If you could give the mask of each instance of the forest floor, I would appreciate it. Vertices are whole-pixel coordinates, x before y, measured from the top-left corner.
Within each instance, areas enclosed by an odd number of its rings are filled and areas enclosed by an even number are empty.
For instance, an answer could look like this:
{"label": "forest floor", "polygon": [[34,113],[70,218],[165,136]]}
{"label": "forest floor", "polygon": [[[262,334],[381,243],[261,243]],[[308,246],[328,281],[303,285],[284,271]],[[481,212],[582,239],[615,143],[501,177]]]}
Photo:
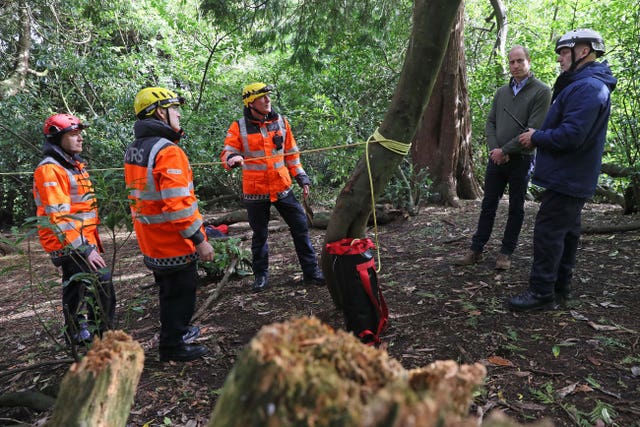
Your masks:
{"label": "forest floor", "polygon": [[[390,310],[390,326],[382,337],[385,349],[407,369],[424,366],[436,360],[452,359],[460,363],[482,362],[488,369],[485,385],[469,411],[479,417],[496,408],[523,423],[547,417],[557,426],[640,426],[640,231],[582,235],[577,263],[574,298],[567,307],[550,311],[522,314],[507,310],[507,298],[526,289],[531,262],[533,221],[539,204],[527,201],[525,223],[509,272],[493,270],[507,208],[504,200],[500,207],[493,238],[486,247],[484,261],[470,267],[454,267],[451,260],[466,251],[477,221],[479,201],[463,201],[460,208],[423,207],[418,215],[400,219],[378,228],[381,268],[378,279]],[[132,426],[206,426],[226,377],[243,348],[262,326],[300,316],[315,316],[336,329],[345,325],[325,286],[303,287],[289,232],[279,231],[270,233],[271,288],[259,294],[251,293],[252,276],[231,280],[197,323],[203,328],[199,342],[211,350],[202,360],[181,364],[157,362],[158,316],[157,297],[151,273],[144,268],[134,239],[120,240],[115,275],[118,304],[118,328],[132,335],[143,347],[147,356],[128,424]],[[35,240],[21,243],[27,253],[0,256],[0,396],[9,392],[31,390],[53,393],[70,365],[70,352],[62,345],[58,274]],[[617,206],[588,204],[583,213],[583,225],[615,225],[631,222]],[[0,425],[38,425],[51,413],[21,407],[0,407]],[[202,304],[217,287],[211,282],[198,289],[198,304]],[[246,223],[230,226],[230,236],[248,235]],[[323,243],[324,230],[312,229],[312,239],[317,250]]]}

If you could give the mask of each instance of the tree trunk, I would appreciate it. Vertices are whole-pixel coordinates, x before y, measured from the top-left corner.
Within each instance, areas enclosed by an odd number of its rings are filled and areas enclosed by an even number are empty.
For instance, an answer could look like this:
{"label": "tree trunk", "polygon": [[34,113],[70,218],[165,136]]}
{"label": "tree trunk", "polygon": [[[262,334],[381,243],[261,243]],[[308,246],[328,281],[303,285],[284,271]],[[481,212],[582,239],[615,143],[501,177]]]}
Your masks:
{"label": "tree trunk", "polygon": [[140,345],[123,331],[107,331],[102,340],[96,339],[84,358],[78,363],[72,365],[62,381],[52,416],[47,425],[53,427],[99,426],[110,427],[125,426],[144,364],[144,353]]}
{"label": "tree trunk", "polygon": [[458,206],[458,196],[475,200],[482,192],[474,177],[471,150],[471,124],[466,81],[463,34],[464,28],[464,6],[461,4],[456,17],[456,21],[451,31],[447,51],[426,109],[424,113],[412,147],[412,158],[415,172],[427,171],[432,179],[430,202],[448,206]]}
{"label": "tree trunk", "polygon": [[607,199],[619,204],[624,208],[624,214],[627,215],[639,212],[640,208],[640,174],[630,167],[625,167],[614,164],[603,163],[601,166],[601,172],[615,178],[619,178],[624,177],[629,179],[629,184],[625,190],[623,196],[620,196],[616,194],[612,195],[607,194]]}
{"label": "tree trunk", "polygon": [[21,26],[18,43],[18,50],[16,53],[16,61],[13,70],[8,78],[0,82],[0,101],[15,95],[24,87],[28,70],[29,59],[30,55],[31,37],[31,25],[29,9],[26,1],[22,0],[18,2],[20,21]]}
{"label": "tree trunk", "polygon": [[[418,123],[432,91],[447,45],[452,26],[459,8],[461,0],[416,0],[414,4],[412,31],[402,71],[388,110],[379,129],[379,134],[388,139],[406,143],[413,140]],[[360,159],[347,183],[338,196],[325,236],[325,243],[337,241],[347,237],[359,238],[364,236],[366,224],[372,211],[373,200],[381,194],[403,157],[378,144],[369,144],[364,158]],[[332,272],[331,259],[324,246],[321,257],[321,264],[331,295],[337,295],[336,282]],[[369,176],[367,161],[371,171]]]}
{"label": "tree trunk", "polygon": [[[496,40],[494,46],[494,52],[501,58],[506,57],[506,44],[508,29],[507,10],[504,4],[501,0],[489,0],[494,11],[493,15],[495,16],[497,25]],[[505,61],[501,60],[497,62],[500,64],[501,70],[500,78],[509,72],[504,65]]]}
{"label": "tree trunk", "polygon": [[[299,318],[286,323],[268,325],[262,328],[240,356],[226,380],[207,427],[230,427],[261,426],[277,427],[292,426],[378,427],[409,426],[432,427],[438,426],[475,427],[479,425],[478,419],[469,415],[469,406],[473,399],[474,389],[481,384],[487,370],[482,364],[460,365],[453,361],[437,361],[424,367],[407,371],[384,351],[363,345],[354,335],[343,331],[336,331],[314,318]],[[514,427],[520,425],[503,417],[501,421],[485,421],[482,426]]]}

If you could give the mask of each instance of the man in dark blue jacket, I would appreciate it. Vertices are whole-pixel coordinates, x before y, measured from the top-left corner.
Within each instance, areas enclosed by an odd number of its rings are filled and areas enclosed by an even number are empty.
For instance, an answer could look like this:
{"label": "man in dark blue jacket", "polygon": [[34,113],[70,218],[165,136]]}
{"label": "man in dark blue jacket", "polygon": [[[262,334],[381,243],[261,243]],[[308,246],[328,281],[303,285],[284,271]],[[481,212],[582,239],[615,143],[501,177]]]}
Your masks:
{"label": "man in dark blue jacket", "polygon": [[509,299],[512,310],[523,311],[553,307],[554,301],[563,302],[569,297],[571,283],[581,229],[581,212],[586,200],[595,193],[604,147],[611,104],[610,95],[617,83],[607,63],[595,61],[605,53],[604,41],[598,32],[588,29],[578,29],[565,34],[557,41],[556,51],[562,72],[555,82],[550,109],[540,129],[530,129],[519,136],[520,143],[524,148],[537,147],[537,157],[532,183],[545,188],[535,223],[534,234],[534,257],[527,291]]}

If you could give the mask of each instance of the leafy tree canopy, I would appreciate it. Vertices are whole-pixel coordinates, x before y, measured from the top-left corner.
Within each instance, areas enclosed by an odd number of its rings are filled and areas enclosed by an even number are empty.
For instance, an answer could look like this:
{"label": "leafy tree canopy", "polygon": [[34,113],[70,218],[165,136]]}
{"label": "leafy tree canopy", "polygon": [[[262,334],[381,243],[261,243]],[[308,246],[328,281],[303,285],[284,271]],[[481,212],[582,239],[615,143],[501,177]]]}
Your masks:
{"label": "leafy tree canopy", "polygon": [[[412,2],[381,0],[357,2],[306,0],[221,1],[113,0],[24,1],[1,2],[0,52],[6,60],[0,63],[0,82],[9,78],[17,61],[21,27],[21,12],[27,8],[30,25],[29,71],[16,94],[0,101],[3,113],[0,123],[0,212],[1,223],[18,222],[33,212],[30,171],[39,163],[42,121],[50,114],[61,111],[74,113],[91,123],[84,154],[91,168],[121,168],[122,152],[131,139],[133,120],[132,104],[136,91],[149,84],[174,88],[188,99],[183,111],[183,124],[188,136],[183,145],[192,159],[199,194],[205,204],[238,192],[238,177],[222,172],[217,160],[228,125],[241,114],[240,88],[250,81],[264,81],[276,85],[274,105],[289,117],[302,149],[324,148],[364,141],[381,122],[398,79],[411,27]],[[569,29],[589,26],[601,32],[606,41],[609,61],[620,82],[615,94],[607,157],[621,165],[636,169],[640,150],[638,139],[638,76],[640,69],[634,56],[640,49],[640,5],[620,0],[588,1],[584,0],[528,2],[513,0],[504,2],[509,22],[506,45],[523,44],[531,50],[534,73],[550,85],[559,71],[553,49],[555,39]],[[484,124],[495,88],[506,81],[504,57],[493,49],[497,32],[491,2],[474,0],[465,2],[465,35],[469,94],[473,120],[473,138],[479,160],[485,159]],[[303,155],[303,162],[319,191],[331,199],[349,174],[362,149],[358,146]],[[625,181],[610,181],[613,187]]]}

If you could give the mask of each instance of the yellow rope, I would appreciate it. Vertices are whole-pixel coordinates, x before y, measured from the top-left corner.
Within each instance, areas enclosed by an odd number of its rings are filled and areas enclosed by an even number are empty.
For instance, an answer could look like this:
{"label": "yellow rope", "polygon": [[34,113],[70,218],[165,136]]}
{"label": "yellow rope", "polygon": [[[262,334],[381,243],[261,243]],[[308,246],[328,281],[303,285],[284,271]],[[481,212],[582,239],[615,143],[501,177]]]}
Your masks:
{"label": "yellow rope", "polygon": [[396,154],[403,155],[403,156],[408,154],[411,147],[411,143],[406,143],[398,141],[388,139],[384,137],[380,134],[378,129],[376,129],[372,137],[375,142],[380,143],[384,147]]}
{"label": "yellow rope", "polygon": [[[377,130],[376,130],[371,138],[366,141],[357,142],[350,144],[343,144],[326,147],[304,150],[300,151],[299,154],[305,154],[332,150],[336,149],[349,148],[367,144],[373,141],[370,139],[374,138],[373,142],[379,143],[386,148],[398,154],[405,155],[408,153],[408,148],[402,151],[402,147],[408,145],[395,141],[386,139],[381,136]],[[32,175],[35,171],[18,171],[14,172],[0,172],[0,176],[28,175]],[[191,167],[200,167],[222,165],[222,161],[217,161],[215,162],[209,162],[191,163]],[[95,172],[116,171],[123,171],[124,167],[119,167],[117,168],[98,168],[88,169],[87,171],[91,173]],[[249,159],[248,161],[257,161],[281,156],[281,154],[266,156]]]}
{"label": "yellow rope", "polygon": [[376,273],[381,272],[381,259],[378,238],[377,218],[376,215],[374,190],[369,155],[369,143],[374,142],[378,143],[385,148],[395,153],[403,156],[408,154],[411,147],[411,143],[404,143],[386,138],[381,135],[377,128],[367,142],[365,149],[365,155],[370,187],[372,211],[374,226],[374,236],[378,262]]}
{"label": "yellow rope", "polygon": [[[326,147],[311,149],[301,151],[297,154],[305,154],[343,148],[349,148],[366,144],[369,142],[367,141],[362,141],[349,144],[344,144]],[[33,175],[34,171],[19,171],[15,172],[0,172],[0,176],[29,175]],[[191,163],[191,167],[199,167],[219,165],[224,164],[220,160],[215,162],[209,162]],[[91,173],[95,172],[114,171],[124,171],[123,166],[118,168],[102,168],[88,169],[87,171]],[[273,158],[282,156],[282,153],[269,156],[257,157],[246,160],[248,161],[254,161]]]}
{"label": "yellow rope", "polygon": [[[365,154],[371,194],[372,211],[374,223],[374,229],[375,243],[378,261],[377,273],[381,272],[380,248],[379,250],[377,220],[375,206],[375,198],[371,168],[369,156],[369,143],[379,143],[380,145],[398,155],[407,155],[411,147],[411,143],[405,143],[388,139],[382,136],[377,128],[371,137],[366,141],[349,144],[344,144],[300,151],[299,154],[304,154],[332,150],[342,148],[348,148],[365,144]],[[35,171],[23,171],[19,172],[0,172],[0,176],[27,175],[32,175]],[[214,162],[192,163],[192,167],[202,167],[207,166],[222,165],[221,161]],[[89,169],[88,172],[121,171],[125,170],[122,168],[103,168]],[[259,157],[250,159],[250,161],[254,161],[272,158],[281,156],[281,154],[276,155]]]}

